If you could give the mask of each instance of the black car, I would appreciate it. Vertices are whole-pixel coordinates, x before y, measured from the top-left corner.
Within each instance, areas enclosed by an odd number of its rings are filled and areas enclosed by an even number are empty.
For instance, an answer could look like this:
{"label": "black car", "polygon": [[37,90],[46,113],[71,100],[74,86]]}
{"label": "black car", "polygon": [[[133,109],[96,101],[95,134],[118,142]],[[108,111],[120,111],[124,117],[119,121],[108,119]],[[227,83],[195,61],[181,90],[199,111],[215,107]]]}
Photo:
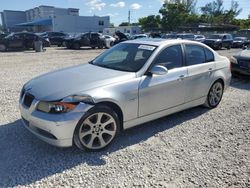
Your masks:
{"label": "black car", "polygon": [[249,75],[250,77],[250,46],[236,55],[231,57],[230,59],[231,65],[231,70],[233,74],[234,75],[238,73],[239,74]]}
{"label": "black car", "polygon": [[231,49],[233,42],[233,38],[231,34],[213,34],[208,37],[208,38],[204,40],[204,43],[214,49],[220,50],[221,49],[224,47],[228,49]]}
{"label": "black car", "polygon": [[6,37],[7,35],[8,34],[1,33],[0,36],[0,40]]}
{"label": "black car", "polygon": [[61,32],[45,32],[39,35],[44,38],[48,38],[50,42],[51,45],[56,45],[60,47],[61,46],[63,46],[63,41],[64,43],[65,38],[69,36],[68,34]]}
{"label": "black car", "polygon": [[235,48],[241,48],[245,46],[248,46],[250,43],[250,42],[247,37],[235,37],[233,40],[233,42],[232,47]]}
{"label": "black car", "polygon": [[89,33],[85,33],[77,35],[73,37],[69,37],[65,38],[65,44],[68,49],[79,49],[84,46],[88,46],[94,49],[97,47],[100,49],[102,49],[105,45],[105,39],[100,33],[92,32],[87,32]]}
{"label": "black car", "polygon": [[116,40],[114,43],[115,44],[117,44],[124,41],[129,40],[128,36],[127,36],[123,33],[119,31],[117,31],[115,32]]}
{"label": "black car", "polygon": [[16,49],[25,49],[27,50],[31,48],[34,49],[34,42],[37,41],[41,41],[43,42],[43,46],[47,47],[50,46],[50,43],[48,39],[45,39],[33,33],[25,32],[21,32],[19,33],[13,33],[5,37],[0,40],[0,51],[4,51]]}

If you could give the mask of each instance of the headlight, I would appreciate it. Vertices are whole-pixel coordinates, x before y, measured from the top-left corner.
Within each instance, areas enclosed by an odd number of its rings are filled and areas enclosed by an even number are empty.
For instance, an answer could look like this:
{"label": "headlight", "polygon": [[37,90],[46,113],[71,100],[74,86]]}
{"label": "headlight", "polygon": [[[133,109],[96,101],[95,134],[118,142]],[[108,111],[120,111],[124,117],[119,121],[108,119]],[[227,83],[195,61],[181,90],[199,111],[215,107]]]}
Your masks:
{"label": "headlight", "polygon": [[38,107],[37,105],[37,110],[48,113],[56,113],[56,114],[60,113],[64,113],[68,112],[72,110],[81,102],[89,103],[93,103],[93,101],[91,97],[87,95],[71,95],[73,96],[69,96],[60,101],[56,102],[42,102],[44,101],[39,102]]}
{"label": "headlight", "polygon": [[230,62],[234,64],[238,64],[238,62],[236,58],[232,56],[231,58],[230,56]]}
{"label": "headlight", "polygon": [[76,107],[78,103],[73,103],[57,102],[46,102],[40,101],[37,107],[37,109],[40,111],[48,113],[64,113],[68,112],[72,110]]}

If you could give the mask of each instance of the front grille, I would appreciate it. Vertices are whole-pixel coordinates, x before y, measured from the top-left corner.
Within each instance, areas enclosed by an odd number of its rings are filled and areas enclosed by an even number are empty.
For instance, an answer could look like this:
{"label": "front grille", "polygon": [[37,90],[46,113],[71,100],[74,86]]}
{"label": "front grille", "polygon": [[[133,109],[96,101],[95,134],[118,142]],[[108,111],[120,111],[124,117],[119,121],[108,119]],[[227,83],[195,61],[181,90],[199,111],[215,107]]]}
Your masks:
{"label": "front grille", "polygon": [[29,108],[31,105],[35,97],[32,95],[28,93],[26,93],[24,97],[23,104]]}
{"label": "front grille", "polygon": [[250,69],[250,61],[244,60],[239,60],[239,65],[244,68]]}

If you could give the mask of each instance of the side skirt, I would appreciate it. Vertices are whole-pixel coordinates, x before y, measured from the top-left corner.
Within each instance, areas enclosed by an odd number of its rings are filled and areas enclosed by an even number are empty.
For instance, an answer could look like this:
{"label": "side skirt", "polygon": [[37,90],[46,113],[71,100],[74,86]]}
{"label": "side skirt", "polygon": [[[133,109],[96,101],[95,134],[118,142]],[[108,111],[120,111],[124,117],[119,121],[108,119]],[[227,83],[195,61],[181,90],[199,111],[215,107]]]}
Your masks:
{"label": "side skirt", "polygon": [[206,97],[202,97],[202,98],[186,103],[175,107],[171,108],[158,112],[137,118],[138,119],[129,120],[131,121],[124,122],[124,126],[123,124],[124,129],[128,129],[141,124],[166,116],[183,110],[197,106],[204,104],[206,100]]}

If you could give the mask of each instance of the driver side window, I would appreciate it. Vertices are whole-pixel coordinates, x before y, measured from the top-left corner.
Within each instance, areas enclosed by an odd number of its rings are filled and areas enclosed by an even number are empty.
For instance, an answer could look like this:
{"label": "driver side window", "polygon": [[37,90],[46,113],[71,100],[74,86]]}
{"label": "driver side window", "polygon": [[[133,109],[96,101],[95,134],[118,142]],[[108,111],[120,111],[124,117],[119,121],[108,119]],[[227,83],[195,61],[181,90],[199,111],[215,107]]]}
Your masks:
{"label": "driver side window", "polygon": [[182,67],[183,63],[183,58],[181,45],[176,45],[168,47],[161,52],[160,53],[156,58],[154,62],[154,65],[161,65],[165,67],[169,70],[180,67]]}

